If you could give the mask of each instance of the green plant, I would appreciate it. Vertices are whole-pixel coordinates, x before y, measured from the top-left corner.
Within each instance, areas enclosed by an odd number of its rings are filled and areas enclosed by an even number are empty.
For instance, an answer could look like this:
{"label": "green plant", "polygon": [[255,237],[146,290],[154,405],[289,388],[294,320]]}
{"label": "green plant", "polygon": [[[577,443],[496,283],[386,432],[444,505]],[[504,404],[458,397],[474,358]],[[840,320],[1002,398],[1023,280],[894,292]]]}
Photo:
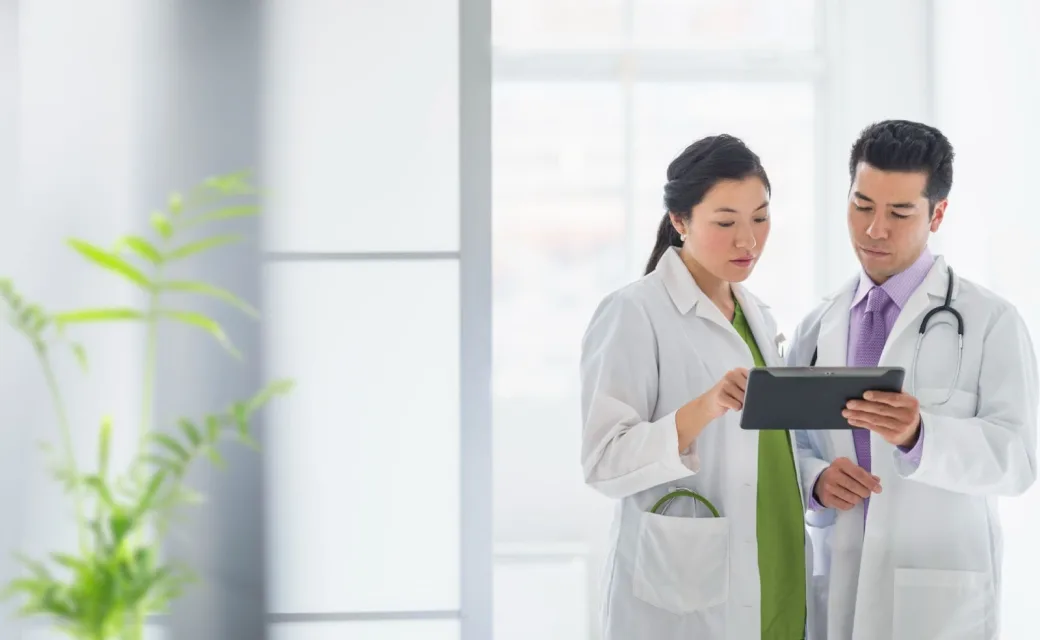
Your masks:
{"label": "green plant", "polygon": [[[220,234],[199,237],[198,233],[229,219],[257,214],[257,206],[240,202],[256,193],[244,173],[209,178],[186,195],[172,194],[164,211],[151,213],[149,237],[128,235],[107,249],[76,238],[67,242],[88,263],[123,278],[144,291],[146,302],[143,308],[94,308],[51,313],[25,299],[10,280],[0,279],[0,315],[29,342],[40,365],[54,405],[60,437],[60,448],[47,447],[53,473],[74,504],[78,544],[74,552],[55,552],[40,560],[19,556],[27,571],[8,585],[3,595],[20,599],[21,615],[46,617],[66,636],[80,640],[141,640],[146,617],[166,611],[193,578],[190,568],[161,558],[162,543],[171,521],[182,507],[202,498],[185,484],[186,472],[202,455],[223,468],[218,443],[231,437],[255,448],[250,426],[251,417],[273,398],[291,390],[291,380],[275,381],[252,396],[208,415],[175,419],[163,429],[152,429],[158,328],[162,322],[183,323],[206,332],[234,357],[241,356],[219,324],[201,313],[167,306],[170,294],[190,294],[219,299],[254,317],[258,311],[230,292],[205,282],[177,280],[169,276],[180,261],[241,241],[238,235]],[[87,350],[67,337],[70,326],[102,322],[144,323],[146,334],[142,409],[135,452],[126,468],[118,472],[110,468],[111,420],[105,419],[99,429],[97,459],[89,470],[78,460],[72,444],[73,425],[54,368],[55,355],[73,354],[86,371]]]}

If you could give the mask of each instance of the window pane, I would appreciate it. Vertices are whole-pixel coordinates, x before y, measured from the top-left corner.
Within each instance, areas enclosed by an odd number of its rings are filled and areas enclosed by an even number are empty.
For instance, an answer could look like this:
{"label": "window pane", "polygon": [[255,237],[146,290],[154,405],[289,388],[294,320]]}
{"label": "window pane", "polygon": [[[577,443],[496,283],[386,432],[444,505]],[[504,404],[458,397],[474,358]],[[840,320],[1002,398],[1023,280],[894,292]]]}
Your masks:
{"label": "window pane", "polygon": [[275,0],[267,11],[267,67],[265,172],[270,212],[265,216],[267,249],[285,251],[409,251],[456,250],[458,246],[459,175],[458,22],[457,0],[400,0],[393,2],[366,2]]}
{"label": "window pane", "polygon": [[620,88],[609,84],[578,85],[503,83],[496,85],[494,97],[494,273],[495,391],[499,395],[561,394],[573,387],[578,343],[592,305],[624,276],[625,250],[624,171]]}
{"label": "window pane", "polygon": [[453,261],[276,264],[268,268],[268,369],[299,381],[291,396],[275,405],[268,426],[270,565],[269,583],[273,613],[456,610],[459,604],[459,321],[458,266]]}
{"label": "window pane", "polygon": [[728,133],[741,137],[761,158],[772,184],[772,229],[767,248],[747,285],[768,303],[787,337],[815,299],[812,277],[814,262],[815,169],[814,148],[814,91],[812,83],[724,84],[644,84],[637,85],[635,96],[636,121],[635,156],[637,195],[637,220],[635,224],[634,250],[639,258],[649,254],[664,209],[661,201],[667,166],[688,144],[705,135]]}
{"label": "window pane", "polygon": [[636,0],[634,4],[634,45],[641,49],[674,49],[704,51],[812,51],[815,47],[815,0]]}
{"label": "window pane", "polygon": [[[595,554],[607,539],[610,503],[597,497],[584,486],[580,465],[578,362],[582,334],[598,301],[626,279],[625,152],[622,90],[617,84],[501,83],[495,86],[494,151],[494,517],[496,543],[566,543],[594,539]],[[565,628],[578,612],[557,609],[558,617],[539,621],[531,615],[529,623]],[[595,555],[592,582],[598,580],[602,555]],[[507,616],[521,615],[515,609],[502,612]]]}
{"label": "window pane", "polygon": [[460,636],[459,622],[455,620],[405,620],[401,621],[374,621],[311,623],[278,623],[270,626],[271,640],[458,640]]}
{"label": "window pane", "polygon": [[540,549],[526,544],[517,558],[496,558],[494,573],[494,640],[586,640],[589,636],[589,583],[584,552],[579,546],[572,555],[561,554],[557,548]]}
{"label": "window pane", "polygon": [[616,48],[624,42],[624,0],[492,0],[493,43],[500,48],[568,50],[598,48]]}

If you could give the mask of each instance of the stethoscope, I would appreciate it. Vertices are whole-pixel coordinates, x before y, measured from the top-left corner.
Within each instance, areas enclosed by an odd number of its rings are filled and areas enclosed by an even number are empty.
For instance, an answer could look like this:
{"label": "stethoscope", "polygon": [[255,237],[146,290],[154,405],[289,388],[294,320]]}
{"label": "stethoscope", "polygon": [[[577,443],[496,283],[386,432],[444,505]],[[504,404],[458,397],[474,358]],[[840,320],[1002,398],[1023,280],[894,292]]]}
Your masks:
{"label": "stethoscope", "polygon": [[948,284],[943,304],[932,309],[926,314],[921,323],[912,362],[910,384],[911,394],[916,396],[915,383],[919,352],[924,339],[929,329],[928,322],[937,314],[945,312],[950,314],[957,320],[958,346],[957,362],[953,380],[949,386],[947,394],[944,399],[936,404],[943,405],[951,399],[958,382],[961,367],[964,344],[964,321],[962,315],[955,309],[951,305],[952,296],[955,282],[955,278],[952,268],[948,266]]}
{"label": "stethoscope", "polygon": [[[927,333],[931,328],[928,322],[938,314],[945,312],[950,314],[957,320],[958,348],[957,361],[954,378],[948,389],[946,397],[941,401],[934,404],[943,405],[951,399],[956,388],[961,368],[964,344],[964,321],[962,315],[952,307],[951,302],[955,284],[955,276],[951,267],[947,266],[948,276],[948,283],[943,304],[933,308],[925,315],[920,325],[911,366],[910,377],[910,391],[912,395],[916,395],[915,381],[920,349]],[[817,358],[817,351],[815,349],[809,366],[815,366]]]}

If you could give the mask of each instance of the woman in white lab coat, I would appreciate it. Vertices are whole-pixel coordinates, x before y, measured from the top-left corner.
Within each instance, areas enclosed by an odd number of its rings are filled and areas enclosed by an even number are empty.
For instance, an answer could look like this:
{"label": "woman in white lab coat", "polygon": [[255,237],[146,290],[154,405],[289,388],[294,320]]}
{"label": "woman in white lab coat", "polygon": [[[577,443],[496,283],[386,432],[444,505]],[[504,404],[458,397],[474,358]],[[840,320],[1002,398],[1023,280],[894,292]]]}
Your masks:
{"label": "woman in white lab coat", "polygon": [[807,549],[797,465],[788,432],[761,433],[739,429],[739,419],[748,367],[780,364],[776,325],[766,306],[738,283],[749,277],[765,246],[770,227],[770,184],[758,157],[738,139],[724,135],[698,140],[668,166],[664,197],[666,209],[644,277],[606,297],[594,313],[583,340],[581,363],[583,432],[582,463],[587,484],[616,502],[603,622],[605,640],[798,639],[805,637]]}

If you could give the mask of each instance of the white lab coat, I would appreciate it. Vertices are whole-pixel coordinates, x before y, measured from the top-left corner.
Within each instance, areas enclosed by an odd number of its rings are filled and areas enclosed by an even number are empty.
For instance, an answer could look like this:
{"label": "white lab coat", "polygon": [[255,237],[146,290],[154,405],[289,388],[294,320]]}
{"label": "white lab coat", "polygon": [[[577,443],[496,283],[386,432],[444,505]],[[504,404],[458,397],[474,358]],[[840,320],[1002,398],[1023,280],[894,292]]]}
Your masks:
{"label": "white lab coat", "polygon": [[[964,317],[964,358],[951,400],[938,406],[953,382],[957,353],[956,320],[947,312],[933,316],[919,355],[915,395],[920,400],[924,439],[921,463],[916,469],[899,457],[898,449],[871,433],[871,471],[881,479],[882,493],[871,496],[865,528],[862,504],[846,512],[829,509],[807,515],[816,556],[812,591],[817,599],[816,615],[809,623],[811,640],[986,640],[997,639],[1002,547],[997,497],[1021,495],[1036,479],[1038,380],[1034,351],[1024,323],[1012,305],[981,287],[956,276],[952,304]],[[788,354],[788,365],[807,366],[818,343],[818,366],[845,366],[850,307],[858,282],[856,277],[817,308],[797,329]],[[927,310],[942,304],[948,281],[945,261],[938,256],[927,277],[900,312],[878,364],[906,368],[905,391],[910,392],[910,369],[921,322]],[[803,431],[796,432],[804,491],[809,492],[817,475],[838,456],[857,461],[851,431]]]}
{"label": "white lab coat", "polygon": [[[749,349],[724,316],[696,284],[675,250],[668,250],[653,273],[608,296],[596,310],[584,338],[581,362],[583,428],[582,463],[587,484],[617,502],[612,532],[603,621],[605,640],[653,640],[748,639],[760,636],[760,593],[756,538],[758,433],[739,429],[739,412],[730,412],[707,426],[689,450],[679,454],[674,411],[711,388],[731,368],[754,366]],[[780,365],[776,326],[765,305],[740,286],[733,287],[767,364]],[[664,516],[647,513],[657,500],[676,487],[690,488],[710,500],[721,513],[718,519],[691,499],[676,500]],[[811,557],[806,536],[806,558]]]}

